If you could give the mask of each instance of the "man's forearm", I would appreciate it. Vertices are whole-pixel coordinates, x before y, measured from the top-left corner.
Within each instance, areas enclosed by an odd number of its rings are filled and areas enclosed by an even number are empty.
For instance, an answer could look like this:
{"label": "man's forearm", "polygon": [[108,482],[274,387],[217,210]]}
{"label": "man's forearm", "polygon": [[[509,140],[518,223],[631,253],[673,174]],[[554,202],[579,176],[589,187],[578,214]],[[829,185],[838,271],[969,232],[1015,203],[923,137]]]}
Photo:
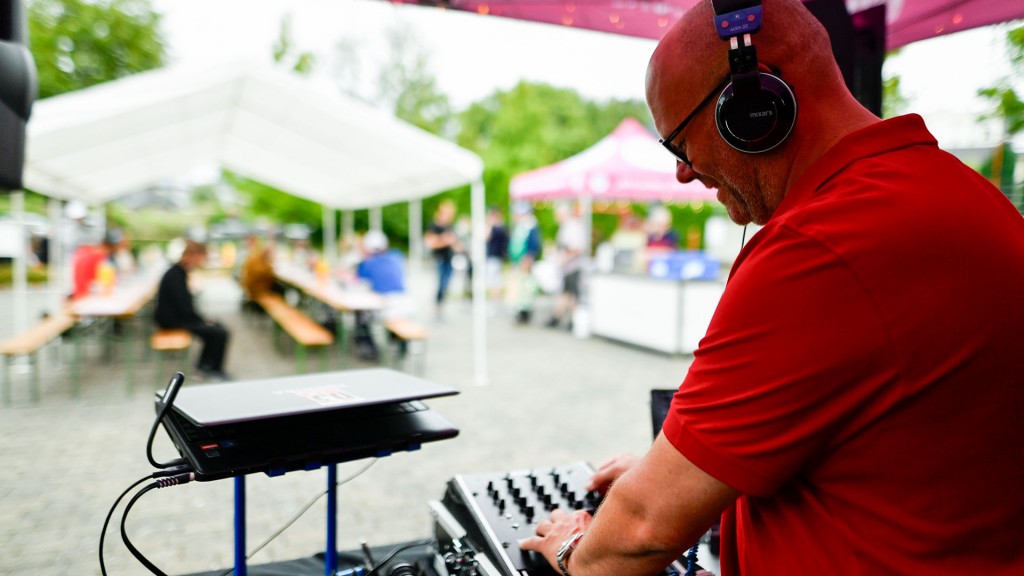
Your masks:
{"label": "man's forearm", "polygon": [[[683,553],[689,540],[675,541],[674,537],[654,522],[656,515],[647,510],[644,500],[636,498],[635,486],[631,486],[629,474],[619,480],[607,496],[574,553],[569,557],[568,568],[571,576],[594,576],[612,574],[619,576],[636,576],[657,574]],[[695,529],[694,541],[702,535],[703,530]]]}

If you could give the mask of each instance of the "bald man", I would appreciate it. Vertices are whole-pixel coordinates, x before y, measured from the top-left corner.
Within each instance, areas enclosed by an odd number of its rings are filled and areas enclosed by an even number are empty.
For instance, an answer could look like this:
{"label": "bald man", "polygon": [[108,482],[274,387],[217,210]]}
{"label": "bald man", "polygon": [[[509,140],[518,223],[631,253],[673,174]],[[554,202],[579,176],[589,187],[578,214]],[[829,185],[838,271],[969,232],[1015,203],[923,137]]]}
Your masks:
{"label": "bald man", "polygon": [[[597,513],[555,511],[521,547],[539,552],[566,576],[656,575],[722,517],[722,574],[1024,574],[1024,357],[1019,346],[1024,317],[1024,219],[996,188],[940,148],[917,115],[879,121],[851,96],[832,57],[827,33],[797,0],[764,0],[761,29],[748,37],[723,38],[710,1],[695,5],[665,36],[650,59],[646,96],[658,131],[677,160],[677,179],[715,187],[733,222],[764,225],[739,254],[719,306],[652,449],[643,458],[619,457],[597,471],[591,487],[608,492]],[[749,89],[744,63],[783,80],[797,104],[741,107],[754,124],[728,114],[722,127],[716,120],[716,104],[725,80]],[[762,142],[759,129],[792,113],[794,124]],[[722,2],[716,6],[723,15],[741,3],[739,23],[748,21],[750,2]],[[753,60],[739,53],[750,42],[758,49]],[[733,68],[726,54],[739,55]]]}

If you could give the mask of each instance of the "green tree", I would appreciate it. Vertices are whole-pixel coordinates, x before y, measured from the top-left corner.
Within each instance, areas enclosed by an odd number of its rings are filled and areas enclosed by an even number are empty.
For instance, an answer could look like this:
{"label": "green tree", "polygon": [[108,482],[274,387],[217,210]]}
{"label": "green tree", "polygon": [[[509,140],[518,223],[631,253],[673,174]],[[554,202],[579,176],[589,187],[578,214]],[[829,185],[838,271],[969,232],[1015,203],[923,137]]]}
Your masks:
{"label": "green tree", "polygon": [[75,90],[162,66],[165,58],[164,41],[159,29],[160,15],[153,11],[150,0],[30,0],[28,4],[30,47],[38,69],[39,97],[43,98]]}
{"label": "green tree", "polygon": [[[652,122],[646,104],[633,100],[598,102],[585,99],[573,90],[529,82],[521,82],[510,90],[497,92],[468,108],[458,117],[461,128],[457,138],[458,144],[479,154],[485,163],[484,179],[488,204],[507,206],[509,182],[514,176],[567,158],[584,150],[608,134],[627,116],[633,116],[650,127]],[[598,240],[609,235],[618,220],[613,214],[595,215],[594,226]],[[550,208],[541,205],[538,216],[545,237],[553,237],[555,227]],[[685,231],[689,213],[694,211],[680,210],[675,224]],[[666,163],[671,161],[666,154]]]}
{"label": "green tree", "polygon": [[978,92],[979,96],[989,101],[993,107],[992,111],[982,115],[981,119],[997,118],[1002,120],[1005,141],[995,148],[992,155],[981,168],[980,172],[988,177],[1024,211],[1024,195],[1014,181],[1014,172],[1015,156],[1006,142],[1024,130],[1024,102],[1014,87],[1014,83],[1024,79],[1024,25],[1019,24],[1009,28],[1006,34],[1007,52],[1011,67],[1011,77],[1001,79],[996,85],[982,88]]}
{"label": "green tree", "polygon": [[281,22],[279,34],[277,39],[272,47],[272,56],[275,63],[288,66],[293,71],[301,75],[309,75],[314,69],[316,62],[315,54],[307,51],[298,51],[293,40],[291,15],[286,15]]}
{"label": "green tree", "polygon": [[445,135],[453,114],[448,96],[440,91],[429,68],[428,53],[415,33],[405,21],[400,22],[385,32],[391,59],[381,68],[378,78],[378,99],[399,118],[435,134]]}

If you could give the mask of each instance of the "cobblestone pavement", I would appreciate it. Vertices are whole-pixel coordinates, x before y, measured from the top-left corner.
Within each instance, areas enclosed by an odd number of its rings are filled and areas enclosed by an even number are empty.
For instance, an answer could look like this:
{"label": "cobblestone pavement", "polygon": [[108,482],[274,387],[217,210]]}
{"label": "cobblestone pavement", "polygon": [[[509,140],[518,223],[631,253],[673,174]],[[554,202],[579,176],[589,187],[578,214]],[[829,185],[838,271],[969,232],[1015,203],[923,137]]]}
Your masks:
{"label": "cobblestone pavement", "polygon": [[[540,308],[531,326],[516,326],[506,314],[488,318],[489,380],[483,387],[473,382],[472,322],[468,301],[451,301],[444,323],[429,323],[430,337],[424,353],[424,377],[460,388],[461,394],[428,402],[461,429],[457,439],[424,446],[420,451],[384,457],[339,489],[339,549],[355,548],[362,539],[375,546],[432,536],[427,501],[441,498],[446,480],[456,474],[492,472],[583,461],[596,465],[621,452],[641,453],[650,445],[649,389],[677,387],[688,367],[688,357],[669,357],[596,338],[580,340],[567,331],[542,327],[546,314]],[[150,472],[144,446],[153,418],[152,391],[161,388],[174,366],[167,362],[161,375],[152,357],[135,364],[134,393],[126,392],[124,355],[95,343],[84,347],[80,397],[72,398],[67,350],[46,350],[40,403],[29,401],[27,376],[14,367],[14,403],[0,408],[0,575],[100,575],[97,550],[103,518],[119,492]],[[126,528],[134,544],[165,573],[180,574],[230,567],[233,560],[233,482],[198,483],[149,493],[134,506]],[[238,380],[287,375],[295,371],[294,352],[274,349],[269,325],[246,318],[239,312],[237,288],[229,278],[210,278],[201,293],[200,308],[225,322],[232,332],[227,370]],[[247,478],[248,549],[256,547],[326,488],[325,471],[319,470],[270,478],[258,474]],[[256,564],[306,557],[324,550],[325,499],[321,498],[303,517],[250,560]],[[119,511],[106,536],[106,566],[110,575],[149,574],[122,545],[117,526]],[[156,443],[157,458],[169,459],[177,455],[161,430]],[[339,479],[357,473],[370,461],[339,465]],[[423,310],[429,310],[430,276],[421,279]],[[10,319],[11,294],[0,291],[0,312]],[[44,305],[45,294],[32,293],[33,314]]]}

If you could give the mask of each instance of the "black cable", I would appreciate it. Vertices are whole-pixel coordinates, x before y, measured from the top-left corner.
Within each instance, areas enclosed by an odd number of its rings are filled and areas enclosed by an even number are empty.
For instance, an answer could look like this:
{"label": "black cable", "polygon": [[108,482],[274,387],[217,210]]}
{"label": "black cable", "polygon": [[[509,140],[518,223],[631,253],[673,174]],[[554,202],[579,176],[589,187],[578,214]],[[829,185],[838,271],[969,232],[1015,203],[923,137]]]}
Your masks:
{"label": "black cable", "polygon": [[401,552],[412,548],[434,544],[434,539],[426,539],[401,546],[394,549],[379,563],[368,571],[364,576],[373,576],[377,571],[379,569],[384,566],[392,560]]}
{"label": "black cable", "polygon": [[184,464],[186,461],[180,458],[166,463],[158,462],[154,459],[152,449],[155,438],[156,432],[162,422],[165,415],[169,411],[178,392],[184,381],[184,374],[181,372],[176,372],[169,381],[161,400],[161,404],[156,418],[154,421],[148,437],[146,448],[147,457],[151,465],[156,468],[165,469]]}
{"label": "black cable", "polygon": [[104,560],[104,547],[105,535],[111,518],[117,506],[127,493],[140,484],[150,479],[152,476],[146,476],[134,482],[118,496],[108,512],[103,524],[99,541],[98,553],[101,572],[102,576],[107,576]]}
{"label": "black cable", "polygon": [[99,541],[98,550],[99,562],[103,576],[107,576],[104,559],[104,549],[105,535],[109,526],[109,522],[117,506],[120,502],[127,494],[131,490],[147,480],[176,475],[177,474],[188,472],[188,468],[184,466],[180,466],[172,469],[157,471],[150,475],[141,478],[133,483],[120,494],[115,501],[108,512],[103,524]]}
{"label": "black cable", "polygon": [[190,472],[185,472],[172,476],[161,478],[150,484],[144,487],[133,496],[126,505],[121,517],[120,529],[122,540],[125,545],[135,558],[154,574],[157,576],[168,576],[144,556],[131,542],[127,534],[126,527],[126,522],[128,514],[136,502],[145,494],[154,489],[162,488],[184,484],[190,482],[194,479],[194,473]]}
{"label": "black cable", "polygon": [[126,520],[128,512],[141,496],[158,487],[154,484],[149,484],[136,493],[128,502],[122,515],[120,526],[122,540],[126,546],[136,559],[154,574],[158,576],[168,576],[145,557],[131,542],[127,535],[126,528]]}

